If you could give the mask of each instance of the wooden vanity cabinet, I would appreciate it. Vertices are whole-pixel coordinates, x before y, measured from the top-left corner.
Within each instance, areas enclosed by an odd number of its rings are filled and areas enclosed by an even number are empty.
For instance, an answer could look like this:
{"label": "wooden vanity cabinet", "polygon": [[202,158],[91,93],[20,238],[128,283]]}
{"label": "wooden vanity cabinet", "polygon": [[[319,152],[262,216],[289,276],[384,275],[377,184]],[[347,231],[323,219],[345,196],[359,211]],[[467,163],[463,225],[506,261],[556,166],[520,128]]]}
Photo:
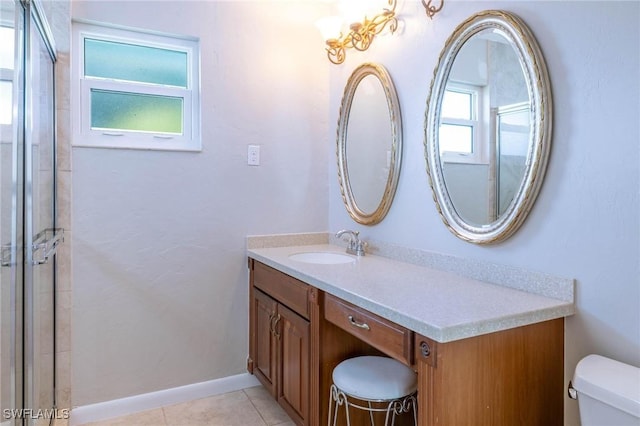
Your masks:
{"label": "wooden vanity cabinet", "polygon": [[[328,293],[321,292],[321,318],[319,330],[322,351],[319,355],[320,393],[318,425],[327,425],[329,416],[328,405],[333,370],[340,362],[354,357],[366,355],[391,357],[413,368],[414,350],[413,351],[414,336],[413,332],[395,323]],[[371,425],[369,413],[362,410],[350,409],[351,425]],[[398,426],[414,425],[413,416],[404,415],[397,418],[394,424]],[[374,414],[375,424],[379,425],[384,424],[385,416],[382,412]],[[347,425],[343,410],[339,410],[337,425]]]}
{"label": "wooden vanity cabinet", "polygon": [[282,305],[278,305],[278,317],[282,321],[275,326],[278,341],[276,358],[278,375],[276,395],[279,403],[298,425],[309,425],[309,401],[310,351],[309,347],[310,337],[310,322]]}
{"label": "wooden vanity cabinet", "polygon": [[379,316],[329,294],[324,294],[324,316],[325,320],[339,327],[358,339],[377,349],[386,355],[395,359],[410,367],[413,367],[413,332]]}
{"label": "wooden vanity cabinet", "polygon": [[[250,276],[250,332],[248,368],[270,392],[298,426],[319,426],[327,423],[329,390],[333,368],[342,360],[361,355],[385,355],[393,357],[416,370],[418,374],[418,425],[426,426],[561,426],[563,422],[564,386],[564,322],[562,318],[444,343],[434,341],[249,258]],[[360,419],[355,412],[351,424],[368,424],[368,418]]]}
{"label": "wooden vanity cabinet", "polygon": [[446,343],[439,343],[419,335],[415,336],[415,356],[418,372],[419,426],[448,425],[491,426],[559,426],[563,424],[563,398],[564,394],[563,369],[564,322],[563,318]]}
{"label": "wooden vanity cabinet", "polygon": [[250,311],[254,313],[250,319],[250,365],[249,369],[269,391],[274,397],[276,394],[276,362],[277,342],[273,328],[274,318],[276,316],[278,308],[278,303],[273,299],[257,289],[253,289],[251,297],[251,304]]}
{"label": "wooden vanity cabinet", "polygon": [[269,391],[297,425],[304,426],[309,425],[310,401],[310,316],[309,299],[314,297],[315,289],[297,280],[258,262],[250,260],[251,277],[250,296],[250,334],[248,368]]}

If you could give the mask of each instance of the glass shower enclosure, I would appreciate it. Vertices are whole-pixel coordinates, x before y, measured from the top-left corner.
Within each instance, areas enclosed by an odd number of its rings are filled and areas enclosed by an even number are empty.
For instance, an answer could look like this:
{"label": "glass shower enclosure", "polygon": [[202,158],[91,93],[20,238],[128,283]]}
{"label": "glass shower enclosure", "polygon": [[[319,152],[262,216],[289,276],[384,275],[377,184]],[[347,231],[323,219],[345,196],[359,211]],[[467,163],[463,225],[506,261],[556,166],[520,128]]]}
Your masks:
{"label": "glass shower enclosure", "polygon": [[56,229],[55,216],[56,163],[54,66],[56,58],[55,46],[41,4],[32,0],[1,0],[0,5],[0,305],[0,426],[17,425],[49,425],[58,414],[55,408],[55,251],[62,238],[62,231]]}

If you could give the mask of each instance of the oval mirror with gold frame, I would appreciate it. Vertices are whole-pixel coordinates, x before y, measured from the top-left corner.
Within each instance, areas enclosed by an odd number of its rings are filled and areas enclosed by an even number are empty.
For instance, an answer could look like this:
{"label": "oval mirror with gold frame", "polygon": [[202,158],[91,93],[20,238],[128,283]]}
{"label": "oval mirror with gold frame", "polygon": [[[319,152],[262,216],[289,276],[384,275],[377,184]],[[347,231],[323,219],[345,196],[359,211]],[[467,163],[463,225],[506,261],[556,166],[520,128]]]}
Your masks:
{"label": "oval mirror with gold frame", "polygon": [[379,223],[386,215],[393,201],[399,176],[402,152],[402,126],[398,98],[391,79],[385,68],[378,64],[364,63],[354,70],[345,87],[340,110],[337,135],[337,164],[340,187],[345,207],[352,218],[360,224],[371,225]]}
{"label": "oval mirror with gold frame", "polygon": [[533,205],[543,181],[550,149],[552,128],[552,102],[549,78],[543,56],[532,33],[520,18],[506,11],[490,10],[475,14],[458,26],[446,42],[435,70],[427,103],[425,122],[425,152],[429,179],[438,211],[449,230],[464,241],[480,244],[495,243],[508,238],[520,227]]}

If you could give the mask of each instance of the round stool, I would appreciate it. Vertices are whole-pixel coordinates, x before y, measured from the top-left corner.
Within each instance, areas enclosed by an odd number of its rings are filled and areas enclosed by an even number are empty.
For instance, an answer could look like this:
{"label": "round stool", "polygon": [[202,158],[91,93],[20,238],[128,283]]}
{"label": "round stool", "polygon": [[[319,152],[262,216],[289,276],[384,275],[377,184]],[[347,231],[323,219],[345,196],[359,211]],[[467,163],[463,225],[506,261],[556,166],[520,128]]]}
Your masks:
{"label": "round stool", "polygon": [[[345,360],[336,366],[332,373],[333,382],[330,393],[328,417],[328,426],[335,426],[338,415],[338,408],[344,404],[347,424],[350,426],[349,406],[370,412],[371,425],[374,425],[373,412],[386,412],[385,425],[393,425],[397,415],[413,411],[414,423],[417,426],[416,398],[417,382],[417,375],[412,369],[391,358],[375,356],[362,356]],[[348,399],[354,398],[367,403],[367,406],[360,405]],[[371,404],[376,402],[377,408]]]}

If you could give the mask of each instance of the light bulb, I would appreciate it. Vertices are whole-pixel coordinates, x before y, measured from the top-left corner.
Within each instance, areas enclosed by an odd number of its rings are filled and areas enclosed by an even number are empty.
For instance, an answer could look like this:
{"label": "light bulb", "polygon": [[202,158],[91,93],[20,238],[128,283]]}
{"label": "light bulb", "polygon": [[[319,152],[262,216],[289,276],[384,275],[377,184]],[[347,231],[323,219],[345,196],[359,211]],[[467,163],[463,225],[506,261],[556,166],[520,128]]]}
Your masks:
{"label": "light bulb", "polygon": [[338,16],[327,16],[329,17],[320,18],[314,23],[321,33],[324,40],[330,40],[339,38],[341,34],[342,22],[342,18]]}

